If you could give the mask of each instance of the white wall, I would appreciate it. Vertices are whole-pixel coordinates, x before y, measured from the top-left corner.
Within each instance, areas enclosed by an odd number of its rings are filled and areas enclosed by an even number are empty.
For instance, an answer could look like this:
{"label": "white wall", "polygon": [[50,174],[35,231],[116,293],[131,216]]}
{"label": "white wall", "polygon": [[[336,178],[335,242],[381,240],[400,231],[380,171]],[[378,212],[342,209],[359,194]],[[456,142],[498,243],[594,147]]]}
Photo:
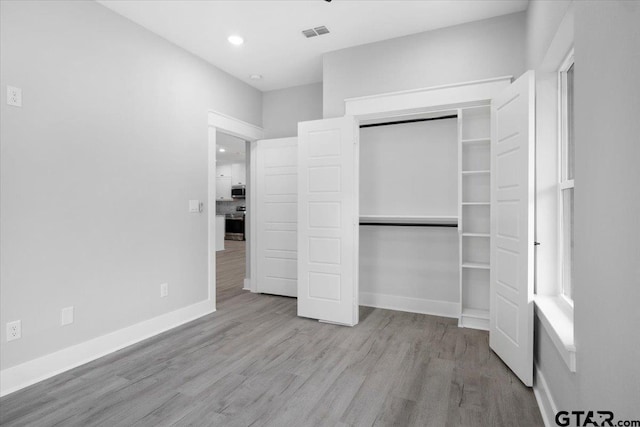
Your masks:
{"label": "white wall", "polygon": [[325,118],[343,116],[345,98],[470,81],[508,75],[518,76],[525,71],[525,13],[523,12],[431,31],[328,53],[323,57],[323,83],[324,99],[323,114]]}
{"label": "white wall", "polygon": [[[360,226],[359,260],[359,286],[361,305],[376,305],[368,303],[372,298],[383,302],[391,302],[395,305],[387,308],[423,312],[436,315],[454,315],[460,300],[459,281],[459,250],[457,228],[429,227],[382,226]],[[448,306],[446,310],[441,307],[442,303]]]}
{"label": "white wall", "polygon": [[575,35],[576,70],[575,75],[576,108],[575,195],[575,337],[577,349],[578,390],[579,402],[584,408],[601,407],[611,408],[619,419],[639,419],[638,403],[640,399],[640,368],[638,364],[640,315],[638,304],[640,297],[640,161],[640,78],[640,2],[600,1],[596,2],[576,2]]}
{"label": "white wall", "polygon": [[548,49],[553,39],[568,8],[573,1],[570,0],[541,1],[535,0],[530,2],[527,12],[526,19],[526,30],[527,34],[526,45],[526,59],[527,69],[535,69],[539,67],[545,58]]}
{"label": "white wall", "polygon": [[[637,304],[640,299],[640,195],[638,162],[640,158],[640,122],[636,119],[640,113],[640,58],[637,54],[640,43],[640,2],[595,1],[591,2],[575,2],[575,29],[576,155],[574,289],[575,313],[576,373],[572,374],[560,358],[544,328],[537,322],[536,361],[548,383],[550,394],[560,410],[612,410],[617,420],[638,419],[637,403],[640,399],[640,371],[637,360],[640,349],[638,334],[640,315]],[[549,38],[549,23],[561,21],[556,14],[564,12],[543,1],[533,1],[529,8],[529,46],[541,45]],[[530,53],[531,62],[541,57],[537,48]]]}
{"label": "white wall", "polygon": [[[207,200],[207,109],[213,109],[257,125],[261,125],[261,93],[100,5],[84,1],[1,2],[1,84],[22,87],[24,107],[17,108],[1,103],[1,298],[2,369],[207,299],[207,215],[187,213],[188,199]],[[22,319],[23,339],[6,344],[4,323]],[[75,324],[60,327],[60,309],[67,306],[75,306]],[[159,284],[169,282],[169,298],[159,298]]]}
{"label": "white wall", "polygon": [[322,119],[322,108],[323,102],[322,87],[322,83],[312,84],[271,91],[263,93],[263,126],[266,139],[297,136],[297,122]]}
{"label": "white wall", "polygon": [[457,216],[457,179],[457,118],[393,125],[369,127],[360,129],[360,215]]}

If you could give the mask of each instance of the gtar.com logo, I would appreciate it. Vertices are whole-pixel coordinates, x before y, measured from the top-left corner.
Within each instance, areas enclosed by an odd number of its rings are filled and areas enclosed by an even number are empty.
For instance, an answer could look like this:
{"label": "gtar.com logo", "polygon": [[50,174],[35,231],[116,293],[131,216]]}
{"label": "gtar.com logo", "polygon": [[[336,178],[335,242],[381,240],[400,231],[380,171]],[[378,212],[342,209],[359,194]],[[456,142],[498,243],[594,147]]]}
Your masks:
{"label": "gtar.com logo", "polygon": [[640,427],[640,420],[624,420],[614,421],[614,415],[612,411],[558,411],[555,416],[555,421],[558,426],[563,427],[575,426],[580,427],[592,426],[595,427],[613,426],[630,427]]}

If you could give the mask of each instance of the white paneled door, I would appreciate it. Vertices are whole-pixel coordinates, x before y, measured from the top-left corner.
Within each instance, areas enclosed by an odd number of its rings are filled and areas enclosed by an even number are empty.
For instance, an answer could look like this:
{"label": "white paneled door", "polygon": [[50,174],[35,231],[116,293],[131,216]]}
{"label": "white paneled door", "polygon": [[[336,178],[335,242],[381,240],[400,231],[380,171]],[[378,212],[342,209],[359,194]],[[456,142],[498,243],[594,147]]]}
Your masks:
{"label": "white paneled door", "polygon": [[358,144],[359,128],[356,120],[350,116],[339,118],[298,123],[298,315],[323,321],[353,326],[358,323],[358,230],[359,226],[358,197]]}
{"label": "white paneled door", "polygon": [[257,170],[256,192],[257,256],[257,275],[256,286],[258,292],[296,297],[297,293],[297,196],[298,189],[297,178],[298,173],[297,138],[285,138],[258,141],[255,150]]}
{"label": "white paneled door", "polygon": [[528,71],[492,101],[491,208],[490,328],[490,346],[528,387],[533,383],[533,303],[534,219],[534,89],[535,81],[533,71]]}

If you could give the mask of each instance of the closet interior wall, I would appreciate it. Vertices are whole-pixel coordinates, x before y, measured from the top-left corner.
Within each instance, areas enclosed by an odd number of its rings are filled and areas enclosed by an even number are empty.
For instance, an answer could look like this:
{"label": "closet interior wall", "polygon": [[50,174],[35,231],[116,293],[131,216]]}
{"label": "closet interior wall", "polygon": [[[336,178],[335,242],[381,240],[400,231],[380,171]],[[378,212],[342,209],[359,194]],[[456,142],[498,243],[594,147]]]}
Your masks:
{"label": "closet interior wall", "polygon": [[458,121],[455,112],[445,115],[450,118],[360,128],[360,304],[365,305],[458,318],[460,310],[459,268],[458,201]]}

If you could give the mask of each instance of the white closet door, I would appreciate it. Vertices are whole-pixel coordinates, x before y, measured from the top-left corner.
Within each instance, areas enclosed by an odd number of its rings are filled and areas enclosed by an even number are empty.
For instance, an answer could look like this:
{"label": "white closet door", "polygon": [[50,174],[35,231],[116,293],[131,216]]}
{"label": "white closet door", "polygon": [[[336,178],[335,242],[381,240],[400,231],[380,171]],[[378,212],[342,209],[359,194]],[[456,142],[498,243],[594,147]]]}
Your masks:
{"label": "white closet door", "polygon": [[296,297],[297,293],[297,196],[298,188],[297,178],[298,172],[297,137],[258,141],[255,150],[257,170],[257,186],[255,211],[257,223],[257,292]]}
{"label": "white closet door", "polygon": [[490,346],[527,386],[531,386],[533,378],[533,319],[534,169],[534,71],[528,71],[492,101],[491,210],[490,328]]}
{"label": "white closet door", "polygon": [[351,116],[299,123],[298,132],[299,141],[298,208],[298,315],[350,326],[358,324],[358,140],[359,130],[356,120]]}

